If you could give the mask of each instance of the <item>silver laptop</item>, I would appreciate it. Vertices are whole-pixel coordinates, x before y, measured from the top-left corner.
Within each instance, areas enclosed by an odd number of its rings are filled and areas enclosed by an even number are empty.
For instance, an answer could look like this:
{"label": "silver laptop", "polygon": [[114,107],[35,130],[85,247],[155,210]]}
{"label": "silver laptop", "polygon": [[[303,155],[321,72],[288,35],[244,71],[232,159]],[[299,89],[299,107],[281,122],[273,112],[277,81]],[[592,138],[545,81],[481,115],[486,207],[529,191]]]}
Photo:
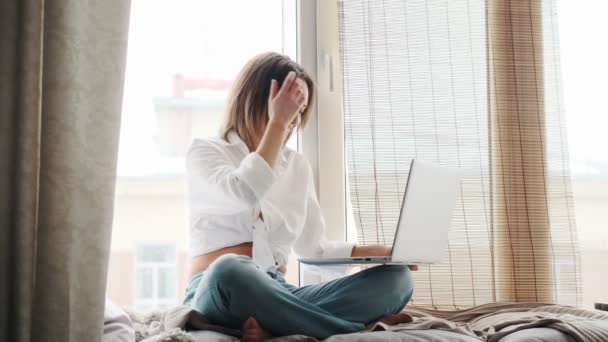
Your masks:
{"label": "silver laptop", "polygon": [[405,264],[409,265],[438,263],[447,247],[449,229],[460,186],[462,173],[459,169],[442,168],[420,161],[412,160],[397,227],[391,257],[375,256],[340,258],[303,258],[298,260],[304,264],[319,265],[358,264]]}

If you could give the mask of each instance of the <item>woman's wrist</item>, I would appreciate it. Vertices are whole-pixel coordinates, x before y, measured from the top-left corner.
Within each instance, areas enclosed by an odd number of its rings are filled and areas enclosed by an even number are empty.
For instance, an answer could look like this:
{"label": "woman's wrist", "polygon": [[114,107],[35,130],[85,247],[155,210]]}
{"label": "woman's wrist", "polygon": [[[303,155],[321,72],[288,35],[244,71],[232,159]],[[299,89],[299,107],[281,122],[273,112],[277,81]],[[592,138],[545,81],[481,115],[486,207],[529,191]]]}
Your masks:
{"label": "woman's wrist", "polygon": [[282,147],[284,141],[288,135],[290,130],[289,125],[284,123],[277,120],[278,121],[269,121],[267,125],[265,130],[264,135],[267,140],[270,140],[279,144],[279,151]]}
{"label": "woman's wrist", "polygon": [[266,129],[267,132],[270,129],[279,131],[283,131],[285,134],[289,131],[289,127],[290,123],[286,121],[284,122],[279,119],[270,119],[268,123]]}
{"label": "woman's wrist", "polygon": [[287,127],[279,122],[270,120],[267,125],[259,145],[257,147],[256,152],[262,156],[270,166],[271,168],[275,168],[276,162],[281,151],[285,139],[288,133],[288,127]]}

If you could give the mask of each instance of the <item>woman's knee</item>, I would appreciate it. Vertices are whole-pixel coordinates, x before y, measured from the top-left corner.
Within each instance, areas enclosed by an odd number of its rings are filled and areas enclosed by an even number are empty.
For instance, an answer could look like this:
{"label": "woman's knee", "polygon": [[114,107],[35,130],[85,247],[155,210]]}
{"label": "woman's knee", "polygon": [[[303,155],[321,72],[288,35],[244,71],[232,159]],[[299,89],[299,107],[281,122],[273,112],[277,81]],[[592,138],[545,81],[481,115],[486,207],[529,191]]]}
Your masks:
{"label": "woman's knee", "polygon": [[190,304],[214,323],[237,328],[240,322],[239,318],[234,315],[231,311],[231,299],[235,293],[241,292],[242,283],[247,283],[251,268],[255,266],[249,257],[233,254],[225,254],[215,260],[204,273]]}
{"label": "woman's knee", "polygon": [[405,306],[413,294],[414,284],[413,278],[411,272],[407,266],[403,265],[382,265],[384,266],[379,266],[375,273],[377,278],[378,292],[383,294],[382,296],[385,301],[400,306],[399,310]]}
{"label": "woman's knee", "polygon": [[245,276],[246,278],[247,268],[251,267],[251,258],[245,256],[234,254],[224,254],[216,259],[210,266],[207,272],[208,282],[221,285],[236,284],[242,282]]}

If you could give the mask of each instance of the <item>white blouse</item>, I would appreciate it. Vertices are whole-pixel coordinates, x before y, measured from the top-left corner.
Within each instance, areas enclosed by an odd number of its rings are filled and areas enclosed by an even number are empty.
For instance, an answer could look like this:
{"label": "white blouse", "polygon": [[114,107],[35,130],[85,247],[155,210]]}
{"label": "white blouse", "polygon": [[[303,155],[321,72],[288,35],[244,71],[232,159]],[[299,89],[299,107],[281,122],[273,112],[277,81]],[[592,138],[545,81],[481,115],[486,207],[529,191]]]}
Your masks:
{"label": "white blouse", "polygon": [[[190,208],[190,244],[192,257],[245,242],[253,241],[253,261],[265,270],[286,264],[292,248],[299,257],[350,257],[353,244],[345,242],[329,241],[325,239],[325,226],[315,191],[312,170],[306,159],[300,154],[288,148],[283,149],[279,164],[274,171],[258,153],[249,151],[246,145],[235,132],[230,132],[228,141],[218,138],[193,141],[187,156],[187,174]],[[262,211],[263,221],[258,217]]]}

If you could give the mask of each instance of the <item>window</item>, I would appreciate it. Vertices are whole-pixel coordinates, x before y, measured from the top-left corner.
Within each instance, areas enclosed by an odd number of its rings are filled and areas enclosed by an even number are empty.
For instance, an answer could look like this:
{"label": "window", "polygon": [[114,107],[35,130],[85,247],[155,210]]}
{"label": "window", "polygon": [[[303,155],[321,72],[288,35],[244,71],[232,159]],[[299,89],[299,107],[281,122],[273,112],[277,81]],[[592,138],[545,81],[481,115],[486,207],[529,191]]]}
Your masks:
{"label": "window", "polygon": [[564,103],[567,121],[575,210],[581,253],[583,290],[583,303],[585,307],[591,308],[594,302],[608,302],[608,296],[604,285],[608,280],[608,275],[604,270],[608,269],[608,170],[608,137],[605,131],[608,126],[608,106],[604,98],[608,91],[608,63],[608,46],[604,43],[608,25],[604,15],[608,12],[608,3],[588,0],[575,2],[560,0],[556,9],[558,11],[564,90]]}
{"label": "window", "polygon": [[134,293],[134,307],[139,310],[146,310],[156,308],[165,308],[177,304],[176,300],[177,296],[177,284],[175,280],[177,275],[177,257],[175,244],[139,244],[136,249]]}
{"label": "window", "polygon": [[[296,59],[296,2],[286,0],[254,0],[200,1],[196,0],[160,1],[132,0],[130,27],[123,104],[111,253],[108,280],[108,295],[113,301],[122,306],[152,309],[181,302],[188,280],[188,216],[184,175],[185,169],[185,152],[193,138],[216,135],[228,90],[235,76],[248,59],[261,52],[272,51],[282,52]],[[295,134],[289,144],[293,148],[298,147]]]}
{"label": "window", "polygon": [[407,165],[412,157],[463,170],[464,176],[452,222],[448,247],[441,263],[422,267],[416,278],[417,290],[411,302],[418,306],[455,309],[495,301],[553,301],[577,305],[581,298],[578,259],[574,229],[566,146],[560,96],[557,39],[553,36],[554,0],[509,6],[509,1],[441,1],[407,2],[397,1],[376,2],[340,1],[340,22],[341,68],[343,80],[345,149],[352,210],[357,224],[358,241],[364,243],[391,243],[407,175]]}

